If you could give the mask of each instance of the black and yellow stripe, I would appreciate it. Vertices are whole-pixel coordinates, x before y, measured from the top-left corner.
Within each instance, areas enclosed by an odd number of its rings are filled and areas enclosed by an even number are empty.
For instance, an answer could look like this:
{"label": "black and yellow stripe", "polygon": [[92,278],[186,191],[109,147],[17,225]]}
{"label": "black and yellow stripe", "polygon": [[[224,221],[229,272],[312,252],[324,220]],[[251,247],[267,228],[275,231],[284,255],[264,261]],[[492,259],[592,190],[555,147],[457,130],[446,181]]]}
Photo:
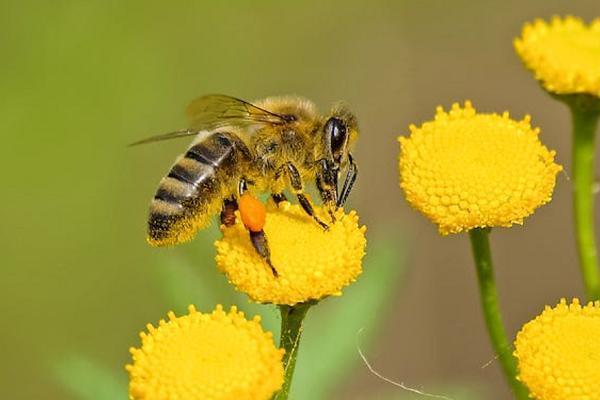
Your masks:
{"label": "black and yellow stripe", "polygon": [[209,223],[213,215],[219,211],[224,198],[234,193],[245,164],[250,163],[251,157],[245,144],[233,134],[224,132],[216,132],[206,136],[191,146],[184,155],[177,160],[166,177],[162,179],[151,203],[148,224],[148,241],[155,246],[173,245],[191,239],[197,231]]}

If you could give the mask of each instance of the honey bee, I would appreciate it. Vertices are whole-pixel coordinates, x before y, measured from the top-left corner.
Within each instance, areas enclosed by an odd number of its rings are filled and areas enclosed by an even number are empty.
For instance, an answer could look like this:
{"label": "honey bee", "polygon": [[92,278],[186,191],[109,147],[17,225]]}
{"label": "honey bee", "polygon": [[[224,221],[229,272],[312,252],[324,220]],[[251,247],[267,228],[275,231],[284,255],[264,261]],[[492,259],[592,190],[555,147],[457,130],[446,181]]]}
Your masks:
{"label": "honey bee", "polygon": [[[235,212],[239,206],[239,201],[248,190],[258,193],[268,192],[276,203],[286,200],[284,189],[290,189],[306,213],[325,229],[329,226],[316,215],[310,200],[305,194],[305,183],[315,182],[322,201],[332,218],[336,208],[344,205],[356,179],[358,170],[350,151],[358,135],[357,120],[353,113],[341,103],[334,106],[326,116],[319,114],[314,104],[306,99],[292,96],[267,98],[252,104],[240,99],[224,95],[207,95],[193,100],[186,110],[190,120],[190,128],[153,137],[134,143],[138,144],[189,136],[195,136],[187,151],[177,159],[166,176],[161,180],[155,195],[151,202],[148,223],[148,242],[154,246],[168,246],[191,240],[219,211],[222,225],[230,226],[235,223]],[[270,262],[268,243],[262,227],[248,229],[255,249],[266,261],[276,276],[276,270]],[[344,169],[346,174],[342,188],[338,193],[338,177]]]}

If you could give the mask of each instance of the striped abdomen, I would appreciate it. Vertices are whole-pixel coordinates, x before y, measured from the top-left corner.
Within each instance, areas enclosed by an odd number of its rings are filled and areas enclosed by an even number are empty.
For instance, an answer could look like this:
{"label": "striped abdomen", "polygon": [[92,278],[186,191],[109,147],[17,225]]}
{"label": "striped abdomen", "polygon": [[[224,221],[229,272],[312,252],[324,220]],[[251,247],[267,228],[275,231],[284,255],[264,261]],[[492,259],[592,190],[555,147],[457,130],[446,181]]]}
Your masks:
{"label": "striped abdomen", "polygon": [[151,203],[148,225],[148,242],[155,246],[173,245],[191,239],[197,231],[209,223],[213,215],[220,210],[223,199],[235,193],[243,166],[250,161],[250,154],[244,143],[233,134],[221,132],[211,133],[194,143],[183,156],[178,159],[166,177],[162,179],[155,196]]}

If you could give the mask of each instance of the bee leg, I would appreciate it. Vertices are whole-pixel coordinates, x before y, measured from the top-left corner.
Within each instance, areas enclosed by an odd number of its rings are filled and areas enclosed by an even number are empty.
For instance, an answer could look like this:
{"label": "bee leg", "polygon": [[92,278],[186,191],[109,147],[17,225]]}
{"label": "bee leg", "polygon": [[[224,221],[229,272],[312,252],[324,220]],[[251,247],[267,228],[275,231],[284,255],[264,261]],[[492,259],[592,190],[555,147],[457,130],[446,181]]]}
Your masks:
{"label": "bee leg", "polygon": [[313,207],[309,200],[303,192],[303,185],[301,177],[299,172],[295,166],[292,163],[288,162],[286,166],[292,188],[297,197],[300,204],[306,213],[310,216],[324,229],[329,229],[328,225],[323,222],[315,215]]}
{"label": "bee leg", "polygon": [[343,207],[352,188],[354,184],[358,174],[358,168],[354,161],[352,156],[349,152],[348,157],[349,163],[348,170],[343,186],[341,194],[337,201],[337,207]]}
{"label": "bee leg", "polygon": [[297,193],[296,195],[299,202],[302,207],[306,213],[314,219],[323,229],[328,230],[329,226],[323,222],[315,215],[314,210],[308,198],[302,193]]}
{"label": "bee leg", "polygon": [[336,206],[335,195],[335,191],[329,188],[324,188],[324,183],[321,178],[322,177],[317,176],[316,182],[323,204],[325,204],[328,210],[332,222],[336,222],[335,214]]}
{"label": "bee leg", "polygon": [[238,209],[238,204],[235,198],[231,197],[233,198],[223,200],[222,210],[220,214],[220,218],[221,224],[225,225],[225,226],[229,227],[234,225],[236,221],[235,211],[239,210]]}
{"label": "bee leg", "polygon": [[[245,226],[248,231],[251,242],[258,255],[265,260],[265,261],[270,268],[274,276],[278,277],[277,271],[273,265],[270,258],[270,251],[266,235],[263,228],[264,224],[264,219],[261,225],[256,226],[254,225],[248,225],[244,218],[244,213],[254,213],[257,211],[255,207],[262,208],[264,213],[264,206],[258,200],[250,201],[250,204],[244,202],[240,200],[241,208],[240,210],[241,218]],[[248,188],[246,183],[248,183],[245,178],[241,178],[238,185],[238,192],[241,199]],[[236,208],[238,205],[236,202]]]}
{"label": "bee leg", "polygon": [[279,205],[281,202],[286,201],[287,201],[287,198],[285,194],[283,193],[273,193],[272,192],[271,197],[276,204]]}
{"label": "bee leg", "polygon": [[332,221],[335,222],[335,214],[337,199],[337,189],[339,168],[335,167],[332,162],[326,159],[322,159],[319,163],[319,171],[317,172],[316,183],[322,201],[327,207]]}
{"label": "bee leg", "polygon": [[278,278],[278,273],[271,261],[270,256],[270,252],[267,239],[264,230],[253,232],[255,231],[249,231],[251,242],[256,251],[266,262],[270,268],[274,276]]}

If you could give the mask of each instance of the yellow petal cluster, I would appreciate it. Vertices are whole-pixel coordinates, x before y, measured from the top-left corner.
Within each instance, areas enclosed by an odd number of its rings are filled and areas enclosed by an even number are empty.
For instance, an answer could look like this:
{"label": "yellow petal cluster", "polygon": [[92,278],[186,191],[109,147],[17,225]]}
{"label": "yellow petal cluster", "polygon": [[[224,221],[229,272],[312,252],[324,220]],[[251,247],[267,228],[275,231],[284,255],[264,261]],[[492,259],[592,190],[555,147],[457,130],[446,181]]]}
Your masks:
{"label": "yellow petal cluster", "polygon": [[441,234],[455,233],[479,227],[509,226],[523,223],[523,219],[534,212],[537,207],[550,201],[557,172],[563,168],[554,162],[555,153],[542,145],[538,137],[539,128],[531,128],[529,115],[520,121],[511,120],[508,114],[478,114],[467,100],[463,109],[456,103],[448,113],[438,106],[434,121],[426,122],[419,127],[410,125],[410,137],[399,137],[401,147],[399,160],[400,184],[408,202],[438,226]]}
{"label": "yellow petal cluster", "polygon": [[167,400],[174,399],[197,400],[267,400],[282,386],[284,373],[282,361],[283,351],[275,347],[271,333],[262,331],[259,316],[249,321],[233,306],[227,314],[219,305],[212,313],[204,314],[197,311],[190,305],[188,315],[177,317],[172,311],[168,315],[168,321],[161,320],[157,328],[148,323],[148,333],[141,332],[142,347],[138,349],[132,347],[133,364],[125,366],[130,376],[130,400]]}
{"label": "yellow petal cluster", "polygon": [[534,72],[536,79],[540,81],[547,91],[559,94],[587,93],[600,98],[600,19],[597,19],[588,26],[579,18],[569,16],[565,18],[554,17],[550,23],[540,20],[525,24],[520,38],[515,39],[514,44],[516,50],[526,67]]}
{"label": "yellow petal cluster", "polygon": [[533,397],[539,400],[600,400],[600,300],[582,307],[576,298],[570,305],[564,299],[554,308],[546,307],[542,314],[526,324],[518,334],[515,343],[515,355],[518,359],[519,373],[518,377],[529,389]]}
{"label": "yellow petal cluster", "polygon": [[220,270],[224,272],[232,284],[239,290],[246,293],[254,302],[292,305],[333,295],[341,295],[342,288],[354,281],[362,271],[362,259],[365,253],[365,227],[358,226],[358,215],[353,211],[347,214],[340,208],[335,213],[336,220],[333,224],[324,208],[315,207],[316,214],[329,225],[329,229],[325,230],[306,214],[300,206],[283,202],[278,205],[268,203],[266,222],[264,229],[269,245],[272,263],[278,273],[277,277],[272,273],[268,265],[257,253],[250,241],[248,232],[238,217],[235,225],[223,228],[223,238],[215,243],[217,250],[216,262]]}

